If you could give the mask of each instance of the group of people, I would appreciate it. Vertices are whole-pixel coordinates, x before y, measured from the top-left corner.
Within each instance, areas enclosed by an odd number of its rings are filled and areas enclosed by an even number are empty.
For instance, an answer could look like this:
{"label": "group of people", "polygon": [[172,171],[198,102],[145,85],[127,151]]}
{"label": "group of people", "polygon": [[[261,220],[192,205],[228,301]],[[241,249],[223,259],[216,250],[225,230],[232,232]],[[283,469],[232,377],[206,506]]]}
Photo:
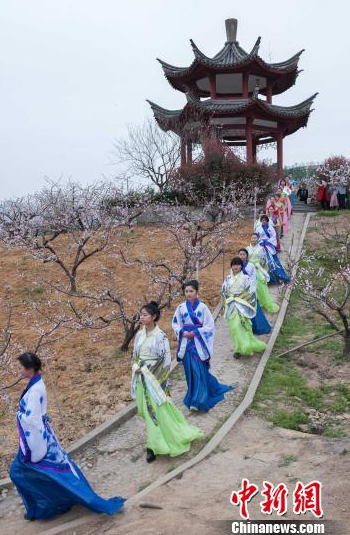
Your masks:
{"label": "group of people", "polygon": [[323,210],[336,209],[346,209],[346,200],[347,196],[348,188],[346,181],[342,180],[338,181],[329,181],[321,180],[321,182],[317,184],[318,192],[318,200]]}
{"label": "group of people", "polygon": [[[38,356],[32,353],[24,353],[18,359],[22,376],[29,381],[21,396],[17,413],[17,421],[19,436],[19,449],[10,471],[10,476],[22,499],[26,510],[25,517],[30,520],[46,519],[69,510],[76,503],[101,513],[113,514],[122,509],[125,499],[117,496],[106,501],[94,492],[82,472],[61,446],[51,427],[47,411],[47,398],[45,385],[40,372],[41,362]],[[225,279],[221,289],[225,316],[234,348],[233,354],[235,358],[263,351],[267,345],[256,337],[270,332],[271,327],[264,313],[277,313],[279,308],[270,295],[268,283],[289,282],[290,278],[286,273],[277,255],[281,240],[288,230],[288,224],[284,223],[284,217],[290,218],[292,211],[291,191],[286,181],[280,181],[276,195],[269,199],[266,209],[257,222],[248,246],[239,250],[232,259],[230,272]],[[158,324],[161,312],[157,303],[152,301],[140,309],[140,328],[135,338],[132,363],[131,395],[136,398],[138,412],[145,422],[147,431],[146,462],[152,462],[160,455],[178,456],[188,451],[194,440],[203,438],[203,431],[189,423],[172,401],[168,382],[171,365],[171,354],[169,340]],[[178,305],[172,319],[172,327],[177,339],[176,359],[183,364],[187,387],[187,391],[183,401],[186,407],[192,411],[207,412],[224,399],[225,395],[233,386],[220,383],[210,370],[210,365],[214,347],[215,323],[208,306],[200,300],[198,280],[190,280],[183,285],[185,301]]]}

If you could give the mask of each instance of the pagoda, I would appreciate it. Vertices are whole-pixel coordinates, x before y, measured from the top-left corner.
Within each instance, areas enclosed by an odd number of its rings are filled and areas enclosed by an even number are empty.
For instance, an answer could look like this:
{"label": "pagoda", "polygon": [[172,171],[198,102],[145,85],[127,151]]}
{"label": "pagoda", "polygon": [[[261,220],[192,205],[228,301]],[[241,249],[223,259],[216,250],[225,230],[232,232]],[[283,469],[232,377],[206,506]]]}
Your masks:
{"label": "pagoda", "polygon": [[188,103],[180,110],[168,110],[148,100],[158,124],[163,131],[173,131],[181,137],[181,165],[191,164],[193,144],[201,144],[206,152],[207,140],[216,140],[231,146],[246,146],[246,164],[252,164],[256,162],[257,145],[277,142],[277,173],[279,179],[283,175],[283,138],[295,132],[302,127],[306,127],[313,101],[317,94],[294,106],[280,106],[272,104],[273,96],[284,92],[294,85],[299,72],[298,65],[302,50],[286,61],[278,63],[267,63],[259,56],[260,36],[249,54],[237,42],[237,19],[227,19],[226,24],[227,40],[222,49],[212,58],[208,57],[190,40],[194,55],[194,59],[189,67],[176,67],[158,59],[171,86],[185,94]]}

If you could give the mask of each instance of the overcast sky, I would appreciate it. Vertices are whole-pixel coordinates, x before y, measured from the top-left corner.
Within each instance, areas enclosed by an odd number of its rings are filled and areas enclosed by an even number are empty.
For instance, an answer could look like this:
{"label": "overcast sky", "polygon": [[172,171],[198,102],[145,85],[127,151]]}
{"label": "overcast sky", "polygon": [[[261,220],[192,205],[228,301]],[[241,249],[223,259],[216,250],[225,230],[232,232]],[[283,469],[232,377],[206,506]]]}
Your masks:
{"label": "overcast sky", "polygon": [[349,33],[350,6],[347,0],[282,0],[253,0],[237,2],[226,0],[1,0],[0,7],[0,157],[1,197],[24,194],[39,188],[47,176],[53,179],[70,177],[81,182],[94,182],[103,174],[112,177],[116,170],[111,164],[112,143],[115,138],[124,134],[128,124],[140,123],[151,114],[146,97],[170,110],[184,106],[185,96],[168,85],[156,57],[178,66],[188,66],[193,58],[189,37],[193,39],[205,54],[211,56],[217,53],[226,40],[224,20],[233,17],[238,19],[238,42],[249,52],[259,34],[262,38],[260,54],[267,61],[284,61],[302,48],[306,49],[298,66],[305,70],[300,74],[294,87],[273,101],[278,104],[293,105],[319,91],[308,127],[285,139],[285,163],[319,161],[332,154],[350,155],[349,131],[350,103]]}

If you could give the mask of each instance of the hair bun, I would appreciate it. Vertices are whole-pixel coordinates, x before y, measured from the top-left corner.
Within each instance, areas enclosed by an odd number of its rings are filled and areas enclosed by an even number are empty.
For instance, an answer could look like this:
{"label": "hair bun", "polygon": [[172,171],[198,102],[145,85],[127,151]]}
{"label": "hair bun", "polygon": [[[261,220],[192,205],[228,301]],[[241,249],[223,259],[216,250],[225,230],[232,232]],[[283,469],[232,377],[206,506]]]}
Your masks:
{"label": "hair bun", "polygon": [[159,309],[159,306],[157,302],[155,301],[150,301],[150,302],[149,304],[153,306],[158,309]]}

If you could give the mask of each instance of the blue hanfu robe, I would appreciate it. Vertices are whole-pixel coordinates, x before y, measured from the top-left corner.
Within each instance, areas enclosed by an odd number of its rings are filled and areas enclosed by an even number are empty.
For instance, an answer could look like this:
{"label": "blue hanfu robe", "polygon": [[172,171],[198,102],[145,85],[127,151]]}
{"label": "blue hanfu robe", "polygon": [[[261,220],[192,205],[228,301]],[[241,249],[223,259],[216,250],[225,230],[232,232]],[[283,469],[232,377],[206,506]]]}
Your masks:
{"label": "blue hanfu robe", "polygon": [[276,233],[274,229],[268,226],[261,224],[256,230],[256,232],[259,236],[259,245],[264,248],[268,264],[270,279],[271,283],[285,282],[289,282],[292,278],[288,275],[287,275],[279,259],[277,253],[277,240]]}
{"label": "blue hanfu robe", "polygon": [[[188,301],[179,305],[174,315],[172,325],[178,340],[177,357],[178,361],[181,361],[184,367],[188,390],[184,399],[184,403],[188,408],[195,409],[207,412],[219,402],[223,401],[225,392],[233,389],[233,387],[222,384],[209,372],[210,362],[213,352],[215,325],[213,317],[208,307],[197,299],[193,305]],[[184,332],[194,332],[194,338],[190,340],[184,337]]]}
{"label": "blue hanfu robe", "polygon": [[35,374],[29,382],[21,396],[17,413],[17,423],[19,435],[19,450],[10,470],[10,477],[16,487],[26,509],[26,518],[31,519],[47,519],[68,511],[74,504],[80,504],[98,513],[105,513],[111,515],[118,512],[123,506],[125,498],[117,497],[106,500],[96,494],[77,465],[70,458],[58,441],[49,423],[49,417],[47,413],[47,401],[46,388],[40,374]]}
{"label": "blue hanfu robe", "polygon": [[250,262],[244,262],[242,272],[248,276],[251,282],[250,287],[250,291],[255,294],[256,300],[256,312],[255,316],[251,319],[253,334],[258,335],[269,334],[272,329],[263,311],[262,310],[257,297],[257,280],[256,269],[254,265]]}

